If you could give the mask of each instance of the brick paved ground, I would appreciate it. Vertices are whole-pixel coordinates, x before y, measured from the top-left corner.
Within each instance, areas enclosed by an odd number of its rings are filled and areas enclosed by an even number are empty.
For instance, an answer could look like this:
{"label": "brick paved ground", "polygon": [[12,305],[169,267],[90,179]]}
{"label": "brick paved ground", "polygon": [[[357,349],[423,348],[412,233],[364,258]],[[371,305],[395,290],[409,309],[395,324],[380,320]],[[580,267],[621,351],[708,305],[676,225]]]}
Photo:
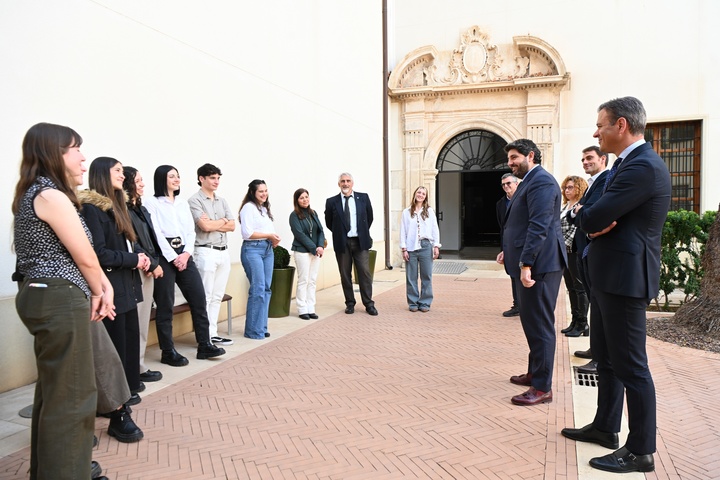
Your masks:
{"label": "brick paved ground", "polygon": [[[429,314],[407,312],[402,285],[376,297],[381,316],[370,317],[361,310],[351,316],[339,313],[215,366],[146,397],[134,410],[135,419],[145,432],[145,440],[134,444],[121,444],[106,435],[107,420],[96,421],[100,445],[93,454],[111,479],[248,479],[383,479],[410,478],[457,479],[576,479],[578,471],[575,442],[565,440],[558,431],[573,423],[572,377],[566,337],[559,336],[553,403],[536,407],[511,406],[509,398],[524,389],[509,383],[508,376],[524,372],[527,349],[518,318],[506,319],[497,314],[509,306],[509,281],[494,279],[435,275],[436,300]],[[715,402],[720,392],[713,370],[720,365],[720,356],[667,345],[650,339],[648,345],[652,368],[658,387],[659,423],[657,471],[646,476],[651,479],[720,479],[720,416]],[[30,450],[25,449],[0,459],[0,479],[26,478]],[[557,329],[566,326],[564,294],[559,297]]]}

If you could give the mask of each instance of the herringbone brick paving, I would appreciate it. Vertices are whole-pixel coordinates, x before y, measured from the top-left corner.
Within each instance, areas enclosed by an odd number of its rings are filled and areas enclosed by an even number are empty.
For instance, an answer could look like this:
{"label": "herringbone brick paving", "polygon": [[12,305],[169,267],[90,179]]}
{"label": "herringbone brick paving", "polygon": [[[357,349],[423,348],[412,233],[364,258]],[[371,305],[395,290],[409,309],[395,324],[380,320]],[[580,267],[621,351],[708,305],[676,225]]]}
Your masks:
{"label": "herringbone brick paving", "polygon": [[[218,365],[146,397],[134,410],[134,417],[145,433],[145,439],[135,444],[121,444],[106,435],[107,420],[98,419],[96,432],[101,442],[94,454],[110,479],[384,479],[409,478],[456,479],[578,479],[575,443],[564,439],[558,431],[573,424],[572,378],[566,337],[558,336],[553,404],[532,407],[511,406],[509,398],[524,389],[509,383],[508,376],[524,371],[528,351],[517,317],[508,319],[497,314],[509,305],[508,280],[434,276],[435,301],[430,314],[408,312],[402,285],[376,297],[380,315],[372,318],[360,310],[352,316],[339,313]],[[720,356],[678,347],[648,339],[649,356],[658,391],[658,438],[657,471],[646,476],[659,479],[708,479],[720,477],[720,416],[714,402],[720,392],[713,373],[720,364]],[[27,478],[28,448],[0,460],[0,479]],[[557,328],[566,326],[564,293],[558,301]]]}

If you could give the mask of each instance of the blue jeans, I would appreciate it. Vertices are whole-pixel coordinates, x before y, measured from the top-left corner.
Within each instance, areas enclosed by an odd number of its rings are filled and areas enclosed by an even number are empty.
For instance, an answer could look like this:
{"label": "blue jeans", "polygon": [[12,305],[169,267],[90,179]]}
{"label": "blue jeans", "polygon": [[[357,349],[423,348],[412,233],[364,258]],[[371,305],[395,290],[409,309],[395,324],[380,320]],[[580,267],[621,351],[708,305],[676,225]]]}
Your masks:
{"label": "blue jeans", "polygon": [[[428,240],[422,239],[420,249],[408,252],[409,256],[409,260],[406,264],[406,292],[408,305],[411,307],[430,307],[433,299],[432,280],[433,256],[433,244]],[[419,272],[421,284],[420,291],[418,291],[418,274]]]}
{"label": "blue jeans", "polygon": [[264,339],[267,331],[269,302],[271,294],[271,287],[274,259],[274,255],[270,241],[266,240],[247,240],[242,242],[241,253],[241,261],[250,285],[247,304],[244,336],[253,339]]}

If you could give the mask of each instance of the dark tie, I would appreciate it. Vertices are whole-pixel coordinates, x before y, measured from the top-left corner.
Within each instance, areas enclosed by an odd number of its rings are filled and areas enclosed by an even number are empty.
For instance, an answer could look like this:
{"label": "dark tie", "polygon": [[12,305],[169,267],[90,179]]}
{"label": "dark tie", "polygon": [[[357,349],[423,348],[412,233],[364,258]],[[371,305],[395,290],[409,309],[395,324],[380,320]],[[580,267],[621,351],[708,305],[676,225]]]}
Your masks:
{"label": "dark tie", "polygon": [[344,196],[345,200],[344,205],[344,216],[346,224],[346,234],[347,232],[348,234],[351,229],[351,221],[349,204],[349,200],[350,196]]}
{"label": "dark tie", "polygon": [[[623,159],[622,157],[618,157],[613,164],[613,165],[608,173],[603,189],[603,195],[608,187],[611,180],[614,176],[619,166]],[[586,258],[589,251],[590,241],[583,250],[582,254],[582,258]]]}
{"label": "dark tie", "polygon": [[610,182],[616,173],[618,168],[620,164],[623,159],[624,158],[620,157],[615,160],[615,161],[609,172],[603,189],[603,193],[606,191],[610,183]]}

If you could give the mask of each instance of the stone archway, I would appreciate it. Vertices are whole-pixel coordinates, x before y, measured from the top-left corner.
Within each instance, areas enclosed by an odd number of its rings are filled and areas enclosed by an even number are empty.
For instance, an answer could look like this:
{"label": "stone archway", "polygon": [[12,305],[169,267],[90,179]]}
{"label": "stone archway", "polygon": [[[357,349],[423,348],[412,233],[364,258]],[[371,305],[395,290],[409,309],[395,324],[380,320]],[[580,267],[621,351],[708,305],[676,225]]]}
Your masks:
{"label": "stone archway", "polygon": [[[560,91],[569,86],[570,76],[558,52],[542,39],[530,36],[514,36],[512,45],[496,45],[491,43],[489,36],[476,25],[461,35],[458,47],[451,51],[439,51],[433,46],[425,46],[412,51],[398,64],[389,77],[389,100],[398,104],[400,112],[399,139],[403,168],[395,173],[392,182],[395,198],[406,199],[414,187],[422,184],[429,190],[431,200],[435,198],[436,159],[440,151],[449,140],[462,131],[477,129],[490,131],[510,141],[523,137],[533,139],[543,153],[544,167],[552,172],[554,165],[554,145],[558,140]],[[397,225],[403,205],[393,205],[391,213]],[[399,263],[399,258],[392,258],[393,263]]]}

